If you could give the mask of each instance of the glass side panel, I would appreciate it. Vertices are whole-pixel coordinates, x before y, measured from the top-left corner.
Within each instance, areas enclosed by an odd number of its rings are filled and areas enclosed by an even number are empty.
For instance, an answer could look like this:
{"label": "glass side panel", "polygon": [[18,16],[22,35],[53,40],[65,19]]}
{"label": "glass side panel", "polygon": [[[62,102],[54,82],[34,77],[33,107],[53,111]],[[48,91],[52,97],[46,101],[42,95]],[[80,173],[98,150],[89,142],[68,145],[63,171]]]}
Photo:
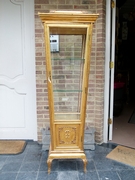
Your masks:
{"label": "glass side panel", "polygon": [[84,63],[84,59],[82,56],[82,35],[60,35],[59,38],[59,52],[55,52],[55,53],[51,52],[52,77],[53,86],[54,102],[54,106],[55,120],[79,120],[80,118],[80,107],[81,103],[82,85],[83,71]]}

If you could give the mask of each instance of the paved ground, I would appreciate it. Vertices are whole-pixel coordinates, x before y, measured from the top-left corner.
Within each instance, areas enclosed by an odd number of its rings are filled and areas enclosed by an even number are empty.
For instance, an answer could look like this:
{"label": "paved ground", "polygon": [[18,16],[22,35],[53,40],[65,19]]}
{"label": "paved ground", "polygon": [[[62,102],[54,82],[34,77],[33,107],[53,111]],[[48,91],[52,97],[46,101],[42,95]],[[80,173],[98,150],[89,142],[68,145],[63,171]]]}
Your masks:
{"label": "paved ground", "polygon": [[91,151],[89,150],[85,151],[87,156],[88,161],[87,168],[87,173],[83,173],[83,164],[82,160],[53,160],[52,165],[52,170],[50,174],[48,176],[47,170],[47,166],[46,162],[48,154],[48,151],[42,151],[42,146],[40,145],[36,142],[28,142],[24,152],[18,155],[0,155],[0,180],[135,180],[135,168],[116,162],[106,158],[106,156],[114,147],[115,146],[109,144],[105,144],[101,146],[96,145],[96,147],[95,151]]}

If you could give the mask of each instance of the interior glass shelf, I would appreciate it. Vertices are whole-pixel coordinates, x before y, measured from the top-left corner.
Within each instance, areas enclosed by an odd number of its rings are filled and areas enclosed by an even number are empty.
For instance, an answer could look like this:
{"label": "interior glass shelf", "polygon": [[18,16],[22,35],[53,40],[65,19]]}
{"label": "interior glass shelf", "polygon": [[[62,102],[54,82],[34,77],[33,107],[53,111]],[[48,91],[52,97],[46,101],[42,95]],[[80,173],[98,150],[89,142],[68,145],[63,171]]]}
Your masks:
{"label": "interior glass shelf", "polygon": [[80,120],[80,113],[55,113],[54,116],[54,120],[60,120],[64,121],[69,120]]}
{"label": "interior glass shelf", "polygon": [[66,90],[53,90],[53,92],[71,92],[69,93],[76,92],[82,92],[82,90],[70,90],[66,89],[68,90],[64,89]]}

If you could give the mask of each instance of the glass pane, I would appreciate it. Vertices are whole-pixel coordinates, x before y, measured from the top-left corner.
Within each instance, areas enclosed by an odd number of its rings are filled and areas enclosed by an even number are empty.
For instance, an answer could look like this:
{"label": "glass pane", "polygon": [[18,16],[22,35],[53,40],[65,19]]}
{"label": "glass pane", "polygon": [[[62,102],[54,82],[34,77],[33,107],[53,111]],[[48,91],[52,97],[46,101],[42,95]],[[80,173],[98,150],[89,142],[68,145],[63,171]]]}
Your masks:
{"label": "glass pane", "polygon": [[80,118],[81,95],[82,93],[82,82],[83,72],[84,60],[82,56],[82,35],[60,35],[59,38],[59,52],[51,52],[52,75],[53,88],[54,100],[54,104],[55,120],[79,120]]}

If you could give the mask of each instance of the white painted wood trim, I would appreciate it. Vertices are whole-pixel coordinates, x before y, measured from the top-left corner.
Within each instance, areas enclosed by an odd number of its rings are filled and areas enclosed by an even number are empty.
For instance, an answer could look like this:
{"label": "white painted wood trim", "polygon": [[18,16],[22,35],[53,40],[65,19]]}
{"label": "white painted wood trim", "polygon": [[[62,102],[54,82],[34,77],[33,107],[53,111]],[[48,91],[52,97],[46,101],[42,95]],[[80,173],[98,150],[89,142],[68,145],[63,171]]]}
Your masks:
{"label": "white painted wood trim", "polygon": [[[113,101],[114,93],[113,95],[114,85],[114,67],[111,71],[111,81],[110,78],[110,73],[109,64],[110,60],[114,62],[115,58],[115,23],[116,7],[114,8],[112,10],[112,25],[111,22],[111,0],[107,0],[109,1],[106,1],[106,42],[105,59],[105,79],[104,96],[104,139],[103,139],[106,144],[108,140],[112,140],[113,124]],[[112,123],[111,126],[110,124],[108,129],[108,125],[108,119],[110,118],[112,119]],[[116,0],[114,0],[115,6],[116,6]],[[112,37],[112,46],[110,40]],[[111,27],[112,29],[112,35],[111,32]],[[110,85],[110,90],[109,87],[109,83]],[[109,100],[110,97],[110,102]],[[110,48],[112,47],[112,49]]]}
{"label": "white painted wood trim", "polygon": [[[31,56],[31,59],[33,59],[35,65],[35,11],[34,13],[35,5],[35,1],[33,0],[29,0],[29,6],[25,5],[28,6],[25,8],[28,8],[30,13],[31,13],[30,15],[30,19],[31,19],[29,23],[30,23],[30,33],[29,31],[31,38],[31,50],[30,48],[31,54],[30,52]],[[33,82],[33,87],[35,87],[35,88],[32,89],[33,93],[32,92],[33,96],[31,100],[33,101],[33,109],[35,109],[35,111],[33,113],[33,125],[32,123],[31,128],[33,128],[33,140],[35,141],[39,140],[36,138],[38,137],[37,132],[37,113],[36,100],[36,73],[34,77],[32,77],[33,81],[32,84]],[[36,72],[35,68],[37,67],[33,66],[33,72]]]}
{"label": "white painted wood trim", "polygon": [[[114,97],[114,68],[111,69],[110,80],[110,106],[109,106],[110,108],[109,113],[110,111],[109,116],[109,117],[112,121],[112,124],[109,125],[109,140],[112,140],[113,132],[113,113]],[[112,38],[111,45],[111,60],[114,64],[115,60],[115,25],[116,21],[115,23],[116,20],[116,1],[114,0],[115,6],[113,9],[112,7],[112,17],[111,32],[112,30],[111,35],[111,40]]]}
{"label": "white painted wood trim", "polygon": [[111,20],[110,22],[111,8],[110,9],[111,5],[111,0],[107,0],[106,3],[106,37],[105,54],[105,78],[104,95],[104,129],[103,140],[106,144],[108,140],[108,120],[109,104],[109,73],[110,69],[109,71],[110,54],[110,24]]}

